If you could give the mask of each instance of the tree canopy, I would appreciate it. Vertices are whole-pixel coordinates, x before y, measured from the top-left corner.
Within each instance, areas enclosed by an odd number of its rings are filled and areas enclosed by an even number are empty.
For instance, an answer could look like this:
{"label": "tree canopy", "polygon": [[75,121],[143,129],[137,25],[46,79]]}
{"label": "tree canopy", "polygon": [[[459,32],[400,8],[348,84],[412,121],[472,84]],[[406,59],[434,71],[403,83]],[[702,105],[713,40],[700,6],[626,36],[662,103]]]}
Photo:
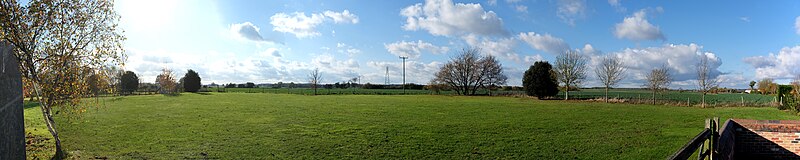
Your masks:
{"label": "tree canopy", "polygon": [[480,49],[474,48],[469,49],[463,49],[458,56],[452,58],[448,63],[441,67],[439,72],[436,73],[435,80],[441,83],[448,85],[451,89],[455,90],[457,94],[466,95],[475,95],[478,89],[496,85],[501,85],[505,84],[507,80],[507,76],[504,74],[502,66],[498,60],[491,55],[483,56],[480,53]]}
{"label": "tree canopy", "polygon": [[121,76],[120,81],[121,89],[122,93],[129,94],[130,94],[137,90],[139,86],[139,79],[137,75],[134,72],[130,71],[125,71]]}
{"label": "tree canopy", "polygon": [[183,85],[184,91],[189,92],[197,92],[201,87],[201,78],[200,78],[198,73],[193,70],[189,69],[185,75],[184,76],[183,81]]}
{"label": "tree canopy", "polygon": [[551,64],[545,61],[537,61],[524,73],[523,80],[523,86],[528,96],[535,96],[542,99],[555,96],[559,92],[557,80],[554,77]]}

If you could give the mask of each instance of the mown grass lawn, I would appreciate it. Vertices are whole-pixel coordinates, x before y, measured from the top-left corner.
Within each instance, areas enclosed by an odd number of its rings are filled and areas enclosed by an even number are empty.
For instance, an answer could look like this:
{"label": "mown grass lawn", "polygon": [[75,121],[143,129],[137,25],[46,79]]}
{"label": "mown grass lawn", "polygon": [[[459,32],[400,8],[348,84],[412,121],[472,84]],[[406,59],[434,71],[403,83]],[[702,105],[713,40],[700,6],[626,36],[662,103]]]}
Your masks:
{"label": "mown grass lawn", "polygon": [[[262,158],[273,159],[395,159],[399,158],[426,159],[498,158],[515,159],[664,159],[703,129],[705,117],[761,119],[799,119],[800,117],[772,108],[721,108],[707,109],[684,107],[554,101],[543,101],[524,98],[502,97],[474,97],[421,95],[401,96],[361,95],[333,96],[313,96],[254,93],[214,93],[206,95],[185,93],[180,96],[169,97],[160,95],[124,97],[106,101],[106,107],[91,110],[77,118],[57,118],[65,147],[72,155],[84,158],[101,157],[120,159],[174,159],[197,158],[248,159]],[[42,115],[30,114],[39,108],[26,108],[26,117],[34,116],[37,120]]]}

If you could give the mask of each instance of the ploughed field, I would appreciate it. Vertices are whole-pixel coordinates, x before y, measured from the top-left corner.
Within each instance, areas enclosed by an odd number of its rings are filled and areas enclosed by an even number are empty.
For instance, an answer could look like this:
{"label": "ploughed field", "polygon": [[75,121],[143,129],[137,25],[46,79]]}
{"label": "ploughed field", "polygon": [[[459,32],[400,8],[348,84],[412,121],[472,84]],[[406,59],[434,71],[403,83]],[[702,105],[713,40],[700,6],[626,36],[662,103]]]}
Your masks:
{"label": "ploughed field", "polygon": [[[513,159],[662,159],[670,155],[703,129],[704,119],[709,117],[756,119],[800,119],[800,117],[772,108],[735,107],[729,108],[713,108],[679,107],[659,105],[620,104],[505,97],[414,95],[334,95],[310,96],[291,94],[247,93],[209,93],[201,94],[185,93],[179,96],[150,95],[107,98],[104,106],[76,116],[56,116],[65,149],[74,157],[90,158],[137,159],[175,159],[198,158],[247,159],[261,158],[272,159],[395,159],[399,158],[426,159],[500,158]],[[37,107],[29,107],[25,109],[26,131],[40,138],[49,136],[41,121],[41,113]],[[34,151],[30,148],[28,154],[47,155],[47,140],[37,144],[44,150]]]}

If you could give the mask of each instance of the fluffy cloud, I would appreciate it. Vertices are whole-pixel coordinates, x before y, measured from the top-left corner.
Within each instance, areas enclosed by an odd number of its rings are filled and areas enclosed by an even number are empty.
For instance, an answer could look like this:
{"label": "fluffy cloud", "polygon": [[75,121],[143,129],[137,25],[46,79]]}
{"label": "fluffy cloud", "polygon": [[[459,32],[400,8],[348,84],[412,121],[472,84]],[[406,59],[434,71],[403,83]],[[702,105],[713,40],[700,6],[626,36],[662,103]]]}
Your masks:
{"label": "fluffy cloud", "polygon": [[569,50],[570,46],[560,38],[554,37],[548,34],[539,34],[532,32],[525,33],[520,33],[517,37],[528,44],[532,47],[538,50],[544,51],[553,54],[557,54]]}
{"label": "fluffy cloud", "polygon": [[[278,36],[266,38],[262,37],[261,33],[259,28],[250,22],[242,22],[244,23],[234,24],[230,25],[229,28],[230,33],[236,37],[252,41],[261,42],[265,42],[282,43],[282,40]],[[277,37],[279,38],[274,38]]]}
{"label": "fluffy cloud", "polygon": [[415,42],[413,41],[409,42],[405,41],[401,41],[393,43],[388,44],[384,44],[384,47],[392,54],[398,56],[406,56],[412,58],[412,59],[419,58],[422,52],[428,52],[434,54],[439,54],[446,53],[450,49],[447,47],[441,47],[419,40]]}
{"label": "fluffy cloud", "polygon": [[[689,88],[692,80],[696,79],[696,66],[699,61],[699,56],[707,56],[710,60],[712,71],[711,75],[715,76],[723,74],[718,69],[723,62],[713,53],[702,51],[702,46],[695,44],[668,44],[660,47],[652,47],[640,49],[634,49],[628,48],[618,52],[612,53],[614,57],[622,60],[628,67],[629,78],[643,82],[645,75],[653,69],[665,65],[670,69],[673,75],[674,82],[687,84]],[[602,55],[592,56],[593,61],[599,61]]]}
{"label": "fluffy cloud", "polygon": [[514,48],[516,47],[517,43],[517,39],[512,37],[506,38],[492,39],[484,37],[480,38],[474,35],[469,35],[467,36],[461,37],[466,41],[469,46],[473,47],[480,48],[482,53],[485,54],[495,56],[504,59],[517,62],[521,62],[519,55],[515,52]]}
{"label": "fluffy cloud", "polygon": [[515,8],[516,11],[519,12],[524,13],[528,13],[528,7],[524,5],[516,5]]}
{"label": "fluffy cloud", "polygon": [[796,33],[800,35],[800,16],[798,16],[795,20],[795,25]]}
{"label": "fluffy cloud", "polygon": [[426,0],[425,4],[419,3],[402,9],[401,14],[407,18],[406,22],[402,29],[415,31],[421,29],[426,30],[431,34],[441,36],[457,36],[469,34],[476,34],[484,36],[493,35],[506,35],[509,33],[504,29],[502,19],[498,17],[496,13],[492,11],[485,11],[480,4],[468,3],[470,4],[459,3],[455,4],[450,0]]}
{"label": "fluffy cloud", "polygon": [[787,79],[794,78],[798,75],[800,75],[800,45],[792,47],[785,47],[780,50],[777,54],[771,53],[767,56],[757,56],[744,58],[744,62],[749,64],[755,68],[755,76],[760,79],[764,78]]}
{"label": "fluffy cloud", "polygon": [[619,12],[625,12],[627,9],[621,5],[621,0],[608,0],[608,3],[613,7]]}
{"label": "fluffy cloud", "polygon": [[559,0],[558,5],[557,11],[557,15],[561,20],[570,25],[574,26],[574,22],[576,18],[583,16],[586,9],[586,2],[583,0]]}
{"label": "fluffy cloud", "polygon": [[316,30],[316,27],[327,20],[332,21],[335,23],[351,23],[355,24],[359,21],[357,16],[351,13],[347,9],[341,12],[326,11],[322,13],[313,13],[307,16],[304,12],[295,12],[291,14],[281,13],[277,13],[270,17],[270,22],[273,26],[273,30],[275,31],[294,34],[298,38],[309,38],[321,35],[321,33]]}
{"label": "fluffy cloud", "polygon": [[[614,33],[616,37],[621,39],[623,38],[631,40],[659,40],[657,39],[666,40],[659,27],[652,24],[646,19],[646,14],[647,9],[643,9],[635,13],[631,16],[624,19],[623,22],[616,24]],[[657,11],[661,11],[660,7]]]}
{"label": "fluffy cloud", "polygon": [[[434,78],[435,73],[438,72],[443,63],[437,61],[429,62],[428,63],[412,60],[408,60],[405,65],[406,75],[405,75],[407,84],[408,83],[425,84]],[[387,66],[389,69],[390,80],[392,84],[398,84],[402,83],[402,75],[403,65],[401,61],[385,62],[387,61],[371,61],[366,64],[371,68],[376,68],[376,70],[369,72],[365,75],[365,80],[369,82],[379,82],[381,85],[385,80],[385,70]]]}
{"label": "fluffy cloud", "polygon": [[[361,53],[361,50],[353,47],[353,46],[348,45],[344,43],[337,43],[337,52],[341,53],[346,54],[352,57],[353,56],[357,54]],[[324,47],[323,49],[325,49]]]}
{"label": "fluffy cloud", "polygon": [[527,56],[529,55],[524,56],[524,61],[526,64],[530,64],[531,66],[534,62],[541,61],[546,61],[541,55],[537,54],[532,56]]}
{"label": "fluffy cloud", "polygon": [[350,23],[355,24],[359,22],[359,17],[351,13],[347,10],[342,11],[344,12],[340,12],[326,11],[322,13],[327,17],[332,18],[332,20],[336,23]]}
{"label": "fluffy cloud", "polygon": [[497,0],[488,0],[487,3],[488,5],[493,6],[497,4]]}

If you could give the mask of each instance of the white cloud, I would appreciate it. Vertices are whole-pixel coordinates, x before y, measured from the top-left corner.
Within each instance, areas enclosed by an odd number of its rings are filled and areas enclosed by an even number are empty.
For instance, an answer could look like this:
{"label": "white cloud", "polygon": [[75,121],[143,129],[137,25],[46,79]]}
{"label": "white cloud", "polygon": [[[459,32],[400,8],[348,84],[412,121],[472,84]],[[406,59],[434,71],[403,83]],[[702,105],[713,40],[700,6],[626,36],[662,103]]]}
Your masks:
{"label": "white cloud", "polygon": [[541,61],[546,61],[541,55],[537,54],[532,56],[527,56],[529,55],[524,56],[524,61],[526,64],[530,64],[531,66],[534,62]]}
{"label": "white cloud", "polygon": [[[436,61],[428,62],[428,63],[412,60],[407,60],[405,66],[406,73],[405,77],[407,83],[425,84],[434,78],[435,73],[438,72],[443,63]],[[368,72],[365,76],[365,80],[371,82],[379,82],[379,84],[383,84],[385,81],[385,70],[387,66],[389,68],[390,80],[392,84],[402,84],[402,74],[403,66],[402,61],[394,61],[390,62],[382,61],[371,61],[366,64],[371,68],[377,68],[372,72]]]}
{"label": "white cloud", "polygon": [[439,54],[446,53],[450,49],[447,47],[441,47],[419,40],[415,42],[413,41],[409,42],[405,41],[401,41],[388,44],[384,44],[384,47],[392,54],[398,56],[406,56],[412,58],[412,59],[419,58],[422,52],[428,52],[434,54]]}
{"label": "white cloud", "polygon": [[[616,37],[621,39],[623,38],[631,40],[659,40],[657,39],[666,40],[659,27],[651,24],[646,18],[646,8],[635,13],[631,16],[624,19],[623,22],[616,24],[614,33]],[[661,11],[660,7],[657,11]]]}
{"label": "white cloud", "polygon": [[570,46],[560,38],[554,37],[548,34],[544,34],[544,35],[533,32],[528,32],[526,33],[520,33],[517,37],[528,44],[532,47],[538,50],[553,54],[557,54],[565,51],[570,50]]}
{"label": "white cloud", "polygon": [[751,22],[751,21],[750,17],[744,16],[743,17],[739,17],[740,20],[746,22]]}
{"label": "white cloud", "polygon": [[524,13],[528,13],[528,7],[524,5],[516,5],[515,8],[516,11],[519,12]]}
{"label": "white cloud", "polygon": [[586,9],[586,2],[583,0],[559,0],[558,5],[557,11],[557,15],[561,20],[570,25],[573,26],[575,25],[575,19],[583,16]]}
{"label": "white cloud", "polygon": [[426,0],[424,6],[420,3],[402,9],[401,15],[407,17],[406,22],[403,26],[403,30],[409,30],[414,31],[422,29],[427,30],[430,34],[440,36],[457,36],[469,34],[476,34],[485,36],[492,35],[506,35],[509,33],[504,29],[502,19],[498,17],[496,13],[492,11],[484,11],[483,7],[479,4],[471,3],[467,4],[461,3],[454,4],[451,0]]}
{"label": "white cloud", "polygon": [[236,37],[252,41],[260,42],[264,42],[283,43],[280,37],[278,36],[265,38],[261,35],[260,28],[259,28],[250,22],[242,22],[244,23],[234,24],[230,25],[229,28],[230,33]]}
{"label": "white cloud", "polygon": [[277,48],[273,48],[269,48],[260,54],[265,57],[282,57],[282,53],[281,55]]}
{"label": "white cloud", "polygon": [[[699,56],[705,56],[709,57],[711,65],[713,69],[711,75],[715,76],[723,74],[718,69],[722,62],[714,53],[702,51],[702,46],[695,44],[668,44],[660,47],[652,47],[641,49],[636,49],[628,48],[618,52],[612,53],[615,58],[621,59],[628,67],[629,78],[636,81],[642,82],[648,72],[657,67],[665,65],[670,69],[673,75],[674,82],[676,82],[677,87],[689,88],[693,87],[691,81],[696,79],[696,65],[699,61]],[[593,61],[599,62],[599,58],[602,58],[602,55],[592,56]],[[685,83],[687,86],[680,86],[680,83]]]}
{"label": "white cloud", "polygon": [[619,12],[626,12],[627,10],[626,8],[622,6],[621,1],[622,0],[608,0],[608,3],[613,7]]}
{"label": "white cloud", "polygon": [[796,33],[800,35],[800,16],[798,16],[795,20],[795,25]]}
{"label": "white cloud", "polygon": [[777,54],[771,53],[767,56],[760,56],[748,57],[743,59],[744,62],[749,64],[755,68],[755,77],[759,79],[763,78],[786,79],[794,78],[798,75],[800,75],[800,45],[792,47],[785,47],[780,50]]}
{"label": "white cloud", "polygon": [[500,58],[516,62],[521,62],[519,55],[515,52],[514,48],[516,47],[517,43],[517,39],[512,37],[506,38],[501,38],[493,40],[485,37],[481,38],[475,35],[468,35],[461,38],[467,42],[468,46],[480,48],[482,53],[487,55],[491,55]]}
{"label": "white cloud", "polygon": [[327,20],[331,20],[335,23],[350,23],[355,24],[359,21],[358,17],[346,10],[342,12],[326,11],[322,13],[314,13],[307,15],[303,12],[295,12],[291,14],[281,13],[277,13],[270,17],[270,22],[273,26],[273,31],[275,31],[294,34],[297,38],[311,38],[322,34],[315,28]]}
{"label": "white cloud", "polygon": [[619,6],[621,5],[620,1],[622,0],[608,0],[608,3],[613,6]]}
{"label": "white cloud", "polygon": [[337,52],[341,53],[346,54],[352,57],[353,56],[357,54],[361,53],[361,50],[353,47],[353,46],[348,45],[344,43],[337,43]]}
{"label": "white cloud", "polygon": [[302,38],[313,37],[321,35],[316,29],[319,24],[323,23],[324,16],[320,14],[311,14],[310,16],[306,16],[304,12],[295,12],[291,15],[284,13],[277,13],[270,17],[271,22],[270,23],[274,26],[273,30],[275,31],[294,34],[298,38]]}
{"label": "white cloud", "polygon": [[497,4],[497,0],[488,0],[487,3],[488,5],[493,6]]}
{"label": "white cloud", "polygon": [[359,17],[349,12],[349,10],[345,10],[341,12],[328,11],[324,11],[323,14],[328,17],[334,19],[332,20],[336,23],[348,23],[357,24],[359,21]]}

